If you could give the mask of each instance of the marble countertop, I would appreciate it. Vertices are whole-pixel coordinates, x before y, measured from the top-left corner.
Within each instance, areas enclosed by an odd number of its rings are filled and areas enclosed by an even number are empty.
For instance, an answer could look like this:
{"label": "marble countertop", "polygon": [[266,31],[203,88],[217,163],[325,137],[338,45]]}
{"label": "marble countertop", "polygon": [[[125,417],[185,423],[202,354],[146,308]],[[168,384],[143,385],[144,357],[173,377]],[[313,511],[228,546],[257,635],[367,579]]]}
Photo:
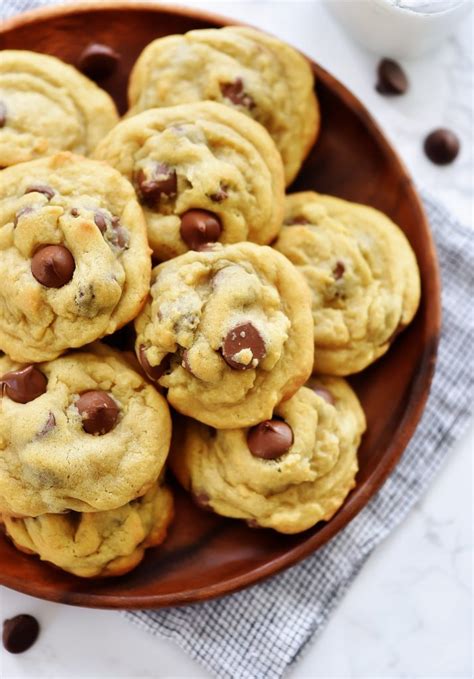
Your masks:
{"label": "marble countertop", "polygon": [[[431,487],[407,519],[373,554],[325,629],[292,673],[294,679],[466,678],[472,676],[471,638],[472,566],[472,457],[474,434],[473,425],[455,447]],[[321,1],[291,2],[265,0],[241,2],[222,0],[218,2],[180,2],[229,15],[264,28],[296,45],[343,81],[366,105],[385,130],[409,168],[417,184],[438,196],[465,224],[472,221],[472,16],[440,50],[418,61],[404,63],[412,86],[404,97],[384,98],[373,89],[377,57],[359,47],[342,31]],[[168,677],[192,679],[209,679],[209,675],[174,645],[147,635],[115,612],[87,610],[43,602],[0,587],[0,618],[7,618],[19,613],[32,613],[42,624],[41,638],[29,652],[16,656],[0,651],[0,676],[6,679],[14,677]],[[432,165],[422,154],[422,139],[434,126],[452,127],[462,139],[462,151],[454,165],[443,168]]]}

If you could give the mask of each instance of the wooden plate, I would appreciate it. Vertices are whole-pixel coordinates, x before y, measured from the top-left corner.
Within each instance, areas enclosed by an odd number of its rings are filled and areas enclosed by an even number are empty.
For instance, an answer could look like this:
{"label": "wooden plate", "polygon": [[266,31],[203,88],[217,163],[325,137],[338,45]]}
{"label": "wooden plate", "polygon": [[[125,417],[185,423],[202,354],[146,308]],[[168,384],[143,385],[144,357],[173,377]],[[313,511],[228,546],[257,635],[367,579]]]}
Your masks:
{"label": "wooden plate", "polygon": [[[83,606],[113,608],[157,608],[212,598],[247,586],[288,567],[315,551],[349,522],[359,512],[378,489],[401,456],[421,416],[430,387],[440,331],[440,286],[434,245],[420,201],[407,171],[363,105],[338,81],[316,64],[312,64],[317,80],[316,87],[322,109],[322,132],[292,190],[313,189],[374,206],[388,214],[406,233],[416,253],[421,271],[423,291],[422,303],[414,323],[396,340],[390,352],[353,381],[368,418],[368,430],[360,450],[360,468],[355,489],[332,520],[296,536],[283,536],[268,530],[251,530],[241,522],[223,519],[196,509],[183,492],[177,489],[177,517],[165,546],[149,551],[143,563],[132,573],[117,579],[89,581],[78,579],[16,551],[6,539],[0,537],[0,582],[8,587],[46,599]],[[125,111],[127,75],[143,46],[158,37],[204,27],[218,27],[232,22],[218,16],[170,7],[100,2],[94,6],[80,5],[42,10],[23,15],[5,23],[0,36],[0,48],[27,49],[51,54],[74,64],[83,48],[92,41],[110,45],[122,55],[122,69],[102,84],[115,98],[121,111]]]}

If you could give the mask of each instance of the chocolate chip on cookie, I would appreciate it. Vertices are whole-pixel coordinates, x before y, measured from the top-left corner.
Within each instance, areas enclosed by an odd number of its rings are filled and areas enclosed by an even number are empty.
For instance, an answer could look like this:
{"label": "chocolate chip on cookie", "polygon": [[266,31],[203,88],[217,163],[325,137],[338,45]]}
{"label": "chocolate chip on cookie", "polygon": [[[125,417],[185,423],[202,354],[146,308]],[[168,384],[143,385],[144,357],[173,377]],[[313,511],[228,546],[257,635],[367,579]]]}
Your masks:
{"label": "chocolate chip on cookie", "polygon": [[53,413],[50,410],[48,417],[43,426],[39,431],[37,435],[40,438],[44,437],[56,427],[56,419]]}
{"label": "chocolate chip on cookie", "polygon": [[36,367],[31,365],[22,369],[11,371],[0,377],[0,393],[4,393],[12,400],[18,403],[24,404],[32,401],[46,392],[47,388],[47,377]]}
{"label": "chocolate chip on cookie", "polygon": [[55,190],[51,187],[47,185],[39,184],[37,185],[31,185],[25,190],[25,194],[34,193],[34,192],[43,194],[49,201],[53,198],[55,194]]}
{"label": "chocolate chip on cookie", "polygon": [[255,103],[252,97],[245,92],[242,78],[238,78],[233,82],[221,83],[220,87],[222,95],[236,105],[239,105],[250,110],[255,107]]}
{"label": "chocolate chip on cookie", "polygon": [[335,279],[338,280],[342,277],[345,271],[345,266],[343,262],[339,261],[337,261],[335,266],[333,269],[333,274]]}
{"label": "chocolate chip on cookie", "polygon": [[312,391],[327,402],[328,403],[332,405],[336,404],[335,403],[335,400],[333,396],[329,390],[325,388],[320,385],[316,385],[312,387],[309,387],[313,390]]}
{"label": "chocolate chip on cookie", "polygon": [[203,245],[217,241],[221,235],[222,229],[221,223],[216,215],[209,211],[197,209],[191,209],[184,213],[181,217],[180,235],[191,250],[200,250]]}
{"label": "chocolate chip on cookie", "polygon": [[134,178],[134,182],[140,201],[150,207],[155,207],[159,202],[162,195],[171,196],[177,194],[177,178],[176,171],[164,163],[156,162],[151,167],[144,169],[139,169]]}
{"label": "chocolate chip on cookie", "polygon": [[222,183],[221,183],[219,187],[218,191],[209,195],[209,198],[214,202],[220,203],[224,201],[228,196],[228,188],[229,188],[226,184]]}
{"label": "chocolate chip on cookie", "polygon": [[116,403],[109,394],[100,390],[83,392],[75,404],[82,417],[82,424],[85,431],[90,434],[95,434],[102,435],[108,433],[115,427],[118,417],[119,409]]}
{"label": "chocolate chip on cookie", "polygon": [[32,616],[28,614],[21,614],[9,619],[5,620],[3,624],[3,630],[2,639],[4,648],[10,653],[17,654],[27,651],[36,641],[38,637],[40,629],[38,621]]}
{"label": "chocolate chip on cookie", "polygon": [[6,123],[7,119],[7,109],[5,103],[2,101],[0,101],[0,129],[4,127]]}
{"label": "chocolate chip on cookie", "polygon": [[249,449],[253,456],[265,459],[275,459],[286,453],[290,448],[293,443],[293,433],[291,428],[286,422],[275,419],[262,422],[249,430],[247,436],[247,442]]}
{"label": "chocolate chip on cookie", "polygon": [[138,356],[139,362],[143,369],[145,373],[151,381],[157,381],[165,373],[169,366],[170,360],[170,355],[165,356],[159,365],[153,366],[150,364],[146,356],[146,349],[142,344],[139,349]]}
{"label": "chocolate chip on cookie", "polygon": [[67,284],[72,278],[75,268],[75,262],[71,253],[65,246],[59,245],[46,245],[37,250],[31,261],[31,270],[33,275],[37,281],[46,287],[51,288],[60,288]]}
{"label": "chocolate chip on cookie", "polygon": [[250,323],[246,323],[237,326],[230,330],[224,340],[222,348],[222,354],[225,361],[231,368],[239,370],[245,370],[257,367],[259,361],[265,357],[266,349],[264,341],[257,329]]}
{"label": "chocolate chip on cookie", "polygon": [[96,210],[94,214],[94,222],[101,232],[103,234],[105,233],[107,228],[107,224],[105,216],[102,210]]}
{"label": "chocolate chip on cookie", "polygon": [[78,69],[93,80],[101,80],[113,73],[116,69],[120,60],[120,56],[113,48],[102,44],[94,43],[87,46],[80,55],[78,62]]}
{"label": "chocolate chip on cookie", "polygon": [[21,217],[27,214],[34,212],[34,208],[33,208],[29,206],[25,206],[25,207],[20,209],[16,214],[13,221],[13,228],[16,228]]}

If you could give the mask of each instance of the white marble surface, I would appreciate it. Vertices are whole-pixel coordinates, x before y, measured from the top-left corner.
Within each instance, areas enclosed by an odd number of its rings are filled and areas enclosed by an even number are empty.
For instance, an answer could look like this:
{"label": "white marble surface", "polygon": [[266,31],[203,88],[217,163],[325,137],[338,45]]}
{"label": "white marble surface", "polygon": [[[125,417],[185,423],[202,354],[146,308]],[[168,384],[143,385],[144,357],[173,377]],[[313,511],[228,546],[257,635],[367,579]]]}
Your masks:
{"label": "white marble surface", "polygon": [[[453,450],[431,488],[402,526],[376,550],[327,626],[292,673],[294,679],[470,678],[472,674],[472,454],[474,446],[473,426]],[[344,34],[320,2],[235,2],[222,0],[218,2],[182,3],[195,5],[254,23],[297,45],[348,85],[366,104],[400,152],[418,184],[433,191],[465,222],[472,221],[472,17],[441,50],[419,61],[405,64],[412,85],[408,95],[396,99],[380,97],[373,88],[376,57],[358,47]],[[6,679],[13,677],[166,677],[198,679],[210,676],[172,644],[153,638],[125,621],[118,613],[71,608],[40,601],[0,588],[0,618],[23,612],[35,614],[42,623],[42,634],[36,645],[26,654],[16,657],[0,651],[0,676]],[[446,169],[431,165],[424,157],[420,145],[424,135],[438,125],[453,127],[460,135],[464,146],[456,163]]]}

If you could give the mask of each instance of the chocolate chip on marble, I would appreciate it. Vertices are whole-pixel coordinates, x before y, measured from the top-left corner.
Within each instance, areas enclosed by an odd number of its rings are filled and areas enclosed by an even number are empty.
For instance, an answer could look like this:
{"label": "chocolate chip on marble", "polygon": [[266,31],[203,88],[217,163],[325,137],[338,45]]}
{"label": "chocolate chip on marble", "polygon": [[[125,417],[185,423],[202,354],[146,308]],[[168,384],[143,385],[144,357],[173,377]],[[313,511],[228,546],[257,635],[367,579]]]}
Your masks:
{"label": "chocolate chip on marble", "polygon": [[56,192],[53,188],[47,185],[38,184],[36,185],[31,185],[25,190],[25,194],[32,193],[34,192],[43,194],[50,201],[54,196]]}
{"label": "chocolate chip on marble", "polygon": [[342,277],[345,271],[345,266],[343,262],[339,261],[337,261],[335,266],[333,269],[333,274],[335,279],[338,280]]}
{"label": "chocolate chip on marble", "polygon": [[287,452],[293,443],[293,432],[290,426],[286,422],[275,419],[267,420],[249,429],[247,436],[247,442],[249,449],[253,456],[265,459],[276,459]]}
{"label": "chocolate chip on marble", "polygon": [[18,403],[24,404],[34,400],[46,392],[47,388],[47,378],[37,367],[30,365],[22,369],[11,371],[3,375],[0,379],[1,393],[5,393],[10,399]]}
{"label": "chocolate chip on marble", "polygon": [[38,433],[38,437],[41,438],[45,436],[56,427],[56,420],[54,414],[50,411],[47,419],[43,426]]}
{"label": "chocolate chip on marble", "polygon": [[217,241],[221,235],[222,227],[219,219],[214,213],[200,209],[191,209],[184,213],[181,217],[180,235],[186,244],[190,249],[199,251],[203,246]]}
{"label": "chocolate chip on marble", "polygon": [[107,392],[100,390],[92,390],[82,393],[76,403],[76,407],[81,415],[83,428],[87,433],[101,435],[108,433],[114,428],[118,419],[119,412],[119,408],[117,404]]}
{"label": "chocolate chip on marble", "polygon": [[139,362],[148,378],[153,381],[158,381],[161,376],[168,370],[170,363],[170,356],[168,355],[163,358],[159,365],[153,366],[148,361],[146,354],[146,349],[144,345],[140,345],[138,353],[138,358]]}
{"label": "chocolate chip on marble", "polygon": [[391,59],[384,58],[379,62],[377,70],[378,78],[376,89],[380,94],[387,95],[399,95],[405,93],[408,88],[408,81],[407,77],[399,63]]}
{"label": "chocolate chip on marble", "polygon": [[224,201],[228,196],[228,189],[229,187],[225,184],[221,184],[217,192],[214,193],[209,195],[209,198],[214,202],[220,203]]}
{"label": "chocolate chip on marble", "polygon": [[238,77],[235,81],[227,83],[221,83],[220,88],[222,95],[236,105],[239,105],[250,110],[255,107],[255,103],[252,97],[245,92],[243,80]]}
{"label": "chocolate chip on marble", "polygon": [[427,157],[435,164],[442,165],[448,164],[454,161],[458,154],[460,149],[460,142],[458,136],[450,130],[445,128],[438,128],[430,133],[425,139],[424,144],[424,150]]}
{"label": "chocolate chip on marble", "polygon": [[74,273],[75,267],[75,262],[71,253],[65,246],[59,245],[46,245],[37,250],[33,256],[31,262],[31,270],[33,275],[37,281],[46,287],[51,288],[60,288],[67,284],[71,279]]}
{"label": "chocolate chip on marble", "polygon": [[[260,360],[266,355],[266,349],[264,341],[257,329],[250,323],[245,323],[237,326],[230,330],[224,340],[222,347],[222,355],[227,364],[234,369],[243,370],[255,368]],[[242,361],[238,359],[240,352],[245,352],[246,356],[241,356]],[[251,354],[250,360],[248,360],[248,350]]]}
{"label": "chocolate chip on marble", "polygon": [[36,618],[28,614],[21,614],[9,619],[5,620],[3,624],[3,630],[2,639],[5,650],[13,654],[23,653],[33,646],[39,636],[40,628],[39,624]]}
{"label": "chocolate chip on marble", "polygon": [[97,43],[92,43],[85,48],[80,55],[78,61],[78,67],[85,75],[94,80],[101,80],[111,75],[116,69],[120,60],[120,55],[112,48],[106,45]]}
{"label": "chocolate chip on marble", "polygon": [[26,207],[21,208],[16,214],[13,221],[13,228],[16,228],[21,217],[27,214],[34,212],[34,208],[33,208],[29,206],[24,206]]}
{"label": "chocolate chip on marble", "polygon": [[141,202],[152,208],[157,206],[162,195],[171,196],[177,194],[177,178],[176,171],[164,163],[157,162],[150,168],[145,171],[144,169],[139,169],[134,176],[134,182],[138,196]]}
{"label": "chocolate chip on marble", "polygon": [[0,100],[0,129],[4,127],[6,125],[7,119],[7,108],[4,102]]}

